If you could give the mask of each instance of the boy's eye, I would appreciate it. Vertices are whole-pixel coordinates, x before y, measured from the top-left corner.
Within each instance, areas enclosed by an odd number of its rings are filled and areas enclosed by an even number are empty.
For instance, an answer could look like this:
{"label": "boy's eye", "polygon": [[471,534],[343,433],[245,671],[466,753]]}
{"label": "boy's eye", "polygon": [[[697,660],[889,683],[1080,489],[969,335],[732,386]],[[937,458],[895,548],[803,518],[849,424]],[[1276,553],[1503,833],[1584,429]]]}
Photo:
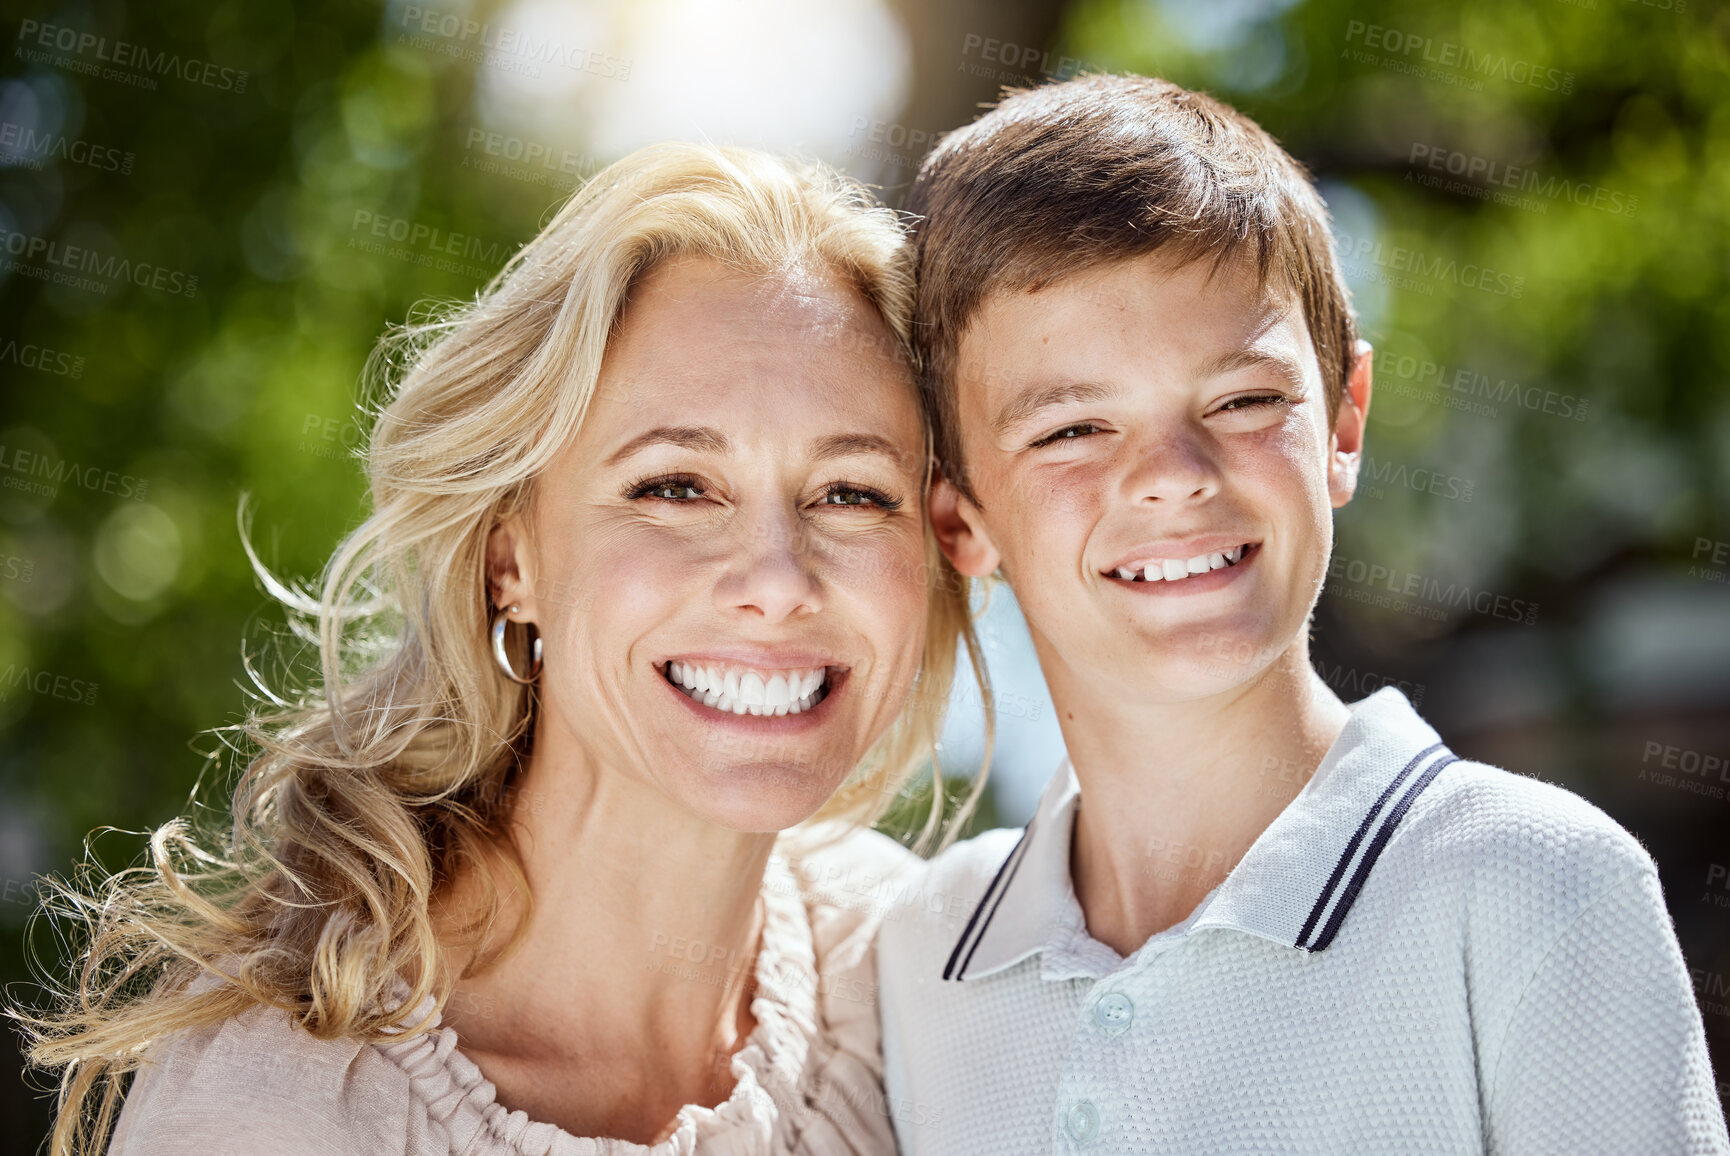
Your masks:
{"label": "boy's eye", "polygon": [[1072,440],[1098,432],[1098,426],[1090,422],[1083,422],[1064,427],[1029,444],[1032,449],[1061,440]]}
{"label": "boy's eye", "polygon": [[1282,395],[1252,395],[1232,399],[1220,406],[1216,412],[1221,412],[1245,409],[1258,406],[1287,404],[1290,400]]}
{"label": "boy's eye", "polygon": [[819,504],[840,506],[877,507],[887,510],[894,510],[903,505],[901,501],[872,488],[836,483],[826,488],[819,500]]}
{"label": "boy's eye", "polygon": [[647,497],[678,503],[701,497],[706,492],[695,478],[685,475],[651,478],[636,483],[627,489],[626,498],[639,499]]}

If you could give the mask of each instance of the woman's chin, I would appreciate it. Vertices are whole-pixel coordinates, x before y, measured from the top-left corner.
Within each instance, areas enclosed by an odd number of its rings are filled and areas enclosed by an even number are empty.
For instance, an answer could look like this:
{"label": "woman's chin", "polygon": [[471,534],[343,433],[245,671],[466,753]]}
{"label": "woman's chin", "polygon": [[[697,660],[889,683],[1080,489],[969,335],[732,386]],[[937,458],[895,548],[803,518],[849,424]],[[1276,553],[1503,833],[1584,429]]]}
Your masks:
{"label": "woman's chin", "polygon": [[704,820],[739,832],[772,833],[792,828],[815,814],[839,786],[839,781],[812,768],[789,763],[757,762],[703,766],[693,780],[681,785],[687,806]]}

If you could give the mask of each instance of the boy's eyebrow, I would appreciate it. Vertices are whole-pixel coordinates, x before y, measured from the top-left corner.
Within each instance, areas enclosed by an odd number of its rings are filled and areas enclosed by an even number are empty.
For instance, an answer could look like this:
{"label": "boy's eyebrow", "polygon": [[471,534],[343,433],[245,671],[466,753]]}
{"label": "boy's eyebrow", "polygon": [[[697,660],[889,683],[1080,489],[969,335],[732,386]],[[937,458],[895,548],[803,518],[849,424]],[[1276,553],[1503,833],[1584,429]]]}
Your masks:
{"label": "boy's eyebrow", "polygon": [[727,453],[730,442],[722,432],[708,427],[682,426],[664,426],[648,430],[629,440],[605,460],[604,465],[611,467],[653,444],[670,444],[684,448],[719,454]]}
{"label": "boy's eyebrow", "polygon": [[1098,382],[1083,381],[1079,382],[1060,382],[1025,390],[1009,400],[999,411],[990,425],[994,436],[1001,436],[1009,430],[1044,409],[1065,403],[1099,401],[1114,395],[1116,391],[1111,387]]}
{"label": "boy's eyebrow", "polygon": [[1199,380],[1206,380],[1243,369],[1266,369],[1286,380],[1294,389],[1301,389],[1304,384],[1302,368],[1288,356],[1251,348],[1239,348],[1220,353],[1208,359],[1197,368],[1196,375]]}

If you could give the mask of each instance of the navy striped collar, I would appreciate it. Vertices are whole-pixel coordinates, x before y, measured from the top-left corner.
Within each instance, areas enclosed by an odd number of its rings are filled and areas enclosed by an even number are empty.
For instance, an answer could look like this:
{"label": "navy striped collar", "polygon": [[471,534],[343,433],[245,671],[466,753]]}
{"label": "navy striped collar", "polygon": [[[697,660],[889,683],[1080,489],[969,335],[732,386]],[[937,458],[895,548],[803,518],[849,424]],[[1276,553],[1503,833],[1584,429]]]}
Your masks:
{"label": "navy striped collar", "polygon": [[[1350,707],[1353,715],[1308,782],[1187,920],[1154,936],[1158,940],[1208,928],[1234,928],[1304,952],[1325,951],[1348,926],[1346,917],[1386,845],[1412,805],[1445,766],[1457,760],[1396,687],[1386,687]],[[1044,978],[1104,974],[1118,959],[1114,951],[1089,937],[1069,877],[1070,837],[1081,790],[1067,758],[1047,785],[1035,814],[969,917],[947,960],[942,978],[972,980],[993,974],[1041,952]]]}

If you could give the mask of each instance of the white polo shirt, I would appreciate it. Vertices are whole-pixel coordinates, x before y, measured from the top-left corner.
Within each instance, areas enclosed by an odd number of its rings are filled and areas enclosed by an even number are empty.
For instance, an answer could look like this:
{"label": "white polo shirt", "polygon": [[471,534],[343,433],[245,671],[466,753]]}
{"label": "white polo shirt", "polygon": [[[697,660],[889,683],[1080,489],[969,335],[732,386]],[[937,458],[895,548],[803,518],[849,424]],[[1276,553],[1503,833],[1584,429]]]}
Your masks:
{"label": "white polo shirt", "polygon": [[[1089,935],[1069,878],[1070,839],[1080,791],[1066,760],[1024,831],[996,830],[950,849],[927,865],[918,900],[884,923],[877,950],[887,1089],[901,1150],[911,1156],[1038,1153],[1730,1153],[1698,1009],[1650,855],[1601,810],[1565,789],[1454,757],[1396,688],[1389,687],[1352,706],[1352,718],[1313,776],[1195,911],[1124,959]],[[1187,855],[1176,847],[1148,870],[1173,872]]]}

